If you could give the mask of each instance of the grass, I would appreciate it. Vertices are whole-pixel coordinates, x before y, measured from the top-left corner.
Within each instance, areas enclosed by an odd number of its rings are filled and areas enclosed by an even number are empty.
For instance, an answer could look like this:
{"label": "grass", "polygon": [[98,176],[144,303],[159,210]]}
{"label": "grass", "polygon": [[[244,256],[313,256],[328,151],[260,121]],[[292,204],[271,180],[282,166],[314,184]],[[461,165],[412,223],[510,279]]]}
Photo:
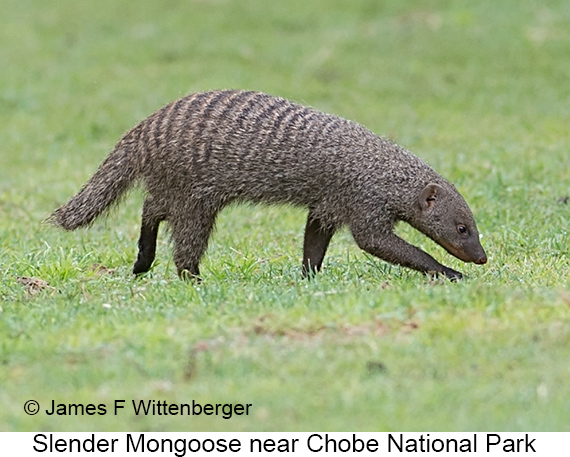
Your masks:
{"label": "grass", "polygon": [[[105,0],[95,3],[0,0],[0,149],[0,430],[153,430],[306,430],[458,430],[568,430],[570,314],[569,249],[570,118],[569,3],[562,1],[477,2],[321,1],[274,2],[222,0],[128,3]],[[152,272],[137,281],[129,273],[136,254],[141,195],[135,192],[107,219],[82,232],[62,233],[40,222],[83,185],[123,132],[170,100],[194,91],[228,87],[262,90],[353,119],[413,150],[459,187],[475,214],[489,258],[487,266],[465,265],[407,226],[398,228],[401,234],[468,278],[460,283],[427,280],[420,274],[383,263],[360,252],[346,231],[335,236],[322,274],[311,283],[300,279],[300,260],[305,213],[288,207],[233,207],[223,212],[203,264],[204,282],[198,286],[177,280],[167,237],[163,232]],[[177,403],[252,403],[251,414],[226,420],[212,416],[136,416],[130,410],[118,415],[48,416],[44,411],[52,402],[105,404],[110,412],[115,399],[154,399]],[[24,415],[23,406],[28,399],[38,400],[43,410],[35,416]],[[23,285],[22,276],[44,281]]]}

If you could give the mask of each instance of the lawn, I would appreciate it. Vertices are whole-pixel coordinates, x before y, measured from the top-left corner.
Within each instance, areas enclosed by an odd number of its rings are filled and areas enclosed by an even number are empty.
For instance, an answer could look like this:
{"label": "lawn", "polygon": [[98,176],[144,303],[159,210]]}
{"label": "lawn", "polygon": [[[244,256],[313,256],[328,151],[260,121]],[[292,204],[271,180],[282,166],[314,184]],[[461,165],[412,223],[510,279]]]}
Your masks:
{"label": "lawn", "polygon": [[[229,0],[118,2],[0,0],[0,406],[0,431],[206,431],[557,431],[570,429],[570,188],[570,3],[564,0],[515,2],[331,0],[274,2]],[[466,274],[464,281],[433,280],[413,271],[390,265],[361,252],[346,229],[334,237],[321,274],[313,281],[302,280],[300,268],[305,211],[288,207],[234,206],[223,211],[203,262],[201,285],[178,280],[166,231],[160,231],[157,258],[150,273],[136,280],[131,273],[137,250],[142,193],[136,190],[105,220],[99,220],[88,230],[66,233],[41,222],[56,208],[73,195],[92,174],[123,132],[168,102],[191,92],[221,88],[264,90],[354,120],[410,149],[457,186],[475,215],[489,259],[485,266],[463,264],[425,237],[402,224],[397,232],[447,265]],[[177,404],[252,404],[248,415],[220,416],[136,415],[130,406],[132,401],[153,400]],[[51,403],[105,405],[107,414],[48,415]],[[24,402],[34,399],[42,406],[37,415],[24,414]],[[121,398],[127,407],[115,416],[112,405]]]}

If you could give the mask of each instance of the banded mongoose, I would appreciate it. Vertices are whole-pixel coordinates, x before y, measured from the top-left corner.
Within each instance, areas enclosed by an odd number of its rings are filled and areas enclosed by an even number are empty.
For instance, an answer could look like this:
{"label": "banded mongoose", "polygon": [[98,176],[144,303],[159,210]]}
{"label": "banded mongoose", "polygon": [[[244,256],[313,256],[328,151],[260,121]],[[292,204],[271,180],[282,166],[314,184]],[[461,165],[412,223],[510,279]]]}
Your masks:
{"label": "banded mongoose", "polygon": [[93,176],[77,194],[49,217],[53,223],[69,230],[88,225],[104,212],[135,183],[141,183],[147,192],[142,211],[142,224],[138,243],[139,251],[133,270],[136,275],[148,271],[154,259],[159,225],[164,220],[170,225],[174,248],[174,260],[179,276],[199,278],[199,263],[205,251],[218,212],[232,202],[285,203],[309,208],[304,237],[302,269],[304,276],[319,272],[332,235],[343,225],[347,225],[360,248],[381,259],[429,274],[442,274],[453,280],[460,279],[462,274],[441,264],[422,250],[408,243],[392,232],[397,221],[405,221],[463,261],[484,264],[487,260],[472,213],[457,189],[411,152],[354,122],[259,92],[231,90],[222,90],[192,94],[171,103],[153,114],[124,135]]}

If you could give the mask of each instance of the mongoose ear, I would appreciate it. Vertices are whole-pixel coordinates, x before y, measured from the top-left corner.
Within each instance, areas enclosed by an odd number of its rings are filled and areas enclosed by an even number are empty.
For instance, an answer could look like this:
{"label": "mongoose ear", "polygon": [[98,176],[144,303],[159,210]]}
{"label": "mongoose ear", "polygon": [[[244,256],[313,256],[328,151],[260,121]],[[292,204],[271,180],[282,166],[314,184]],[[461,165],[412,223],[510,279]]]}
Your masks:
{"label": "mongoose ear", "polygon": [[427,210],[431,208],[435,205],[438,198],[442,193],[444,191],[440,185],[433,183],[429,183],[421,192],[419,198],[419,202],[420,206],[423,211]]}

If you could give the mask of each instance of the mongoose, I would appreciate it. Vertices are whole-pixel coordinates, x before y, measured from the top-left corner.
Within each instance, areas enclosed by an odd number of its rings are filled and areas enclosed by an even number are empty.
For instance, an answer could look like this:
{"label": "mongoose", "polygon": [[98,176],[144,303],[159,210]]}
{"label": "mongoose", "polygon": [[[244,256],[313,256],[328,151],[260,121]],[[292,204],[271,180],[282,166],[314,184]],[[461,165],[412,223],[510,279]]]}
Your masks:
{"label": "mongoose", "polygon": [[199,262],[205,251],[218,212],[232,202],[285,203],[309,208],[304,237],[302,270],[305,277],[319,271],[332,236],[342,225],[347,225],[360,248],[381,259],[429,274],[442,274],[453,280],[460,279],[462,274],[441,264],[422,250],[408,243],[393,233],[395,223],[404,221],[426,235],[462,261],[484,264],[487,260],[472,213],[457,189],[415,155],[357,123],[260,92],[228,90],[192,94],[171,103],[141,122],[123,136],[92,177],[77,194],[49,217],[53,223],[69,230],[88,225],[103,213],[135,183],[141,183],[146,190],[137,257],[133,270],[136,275],[148,271],[154,259],[159,225],[164,220],[170,225],[174,248],[174,260],[179,276],[199,278]]}

